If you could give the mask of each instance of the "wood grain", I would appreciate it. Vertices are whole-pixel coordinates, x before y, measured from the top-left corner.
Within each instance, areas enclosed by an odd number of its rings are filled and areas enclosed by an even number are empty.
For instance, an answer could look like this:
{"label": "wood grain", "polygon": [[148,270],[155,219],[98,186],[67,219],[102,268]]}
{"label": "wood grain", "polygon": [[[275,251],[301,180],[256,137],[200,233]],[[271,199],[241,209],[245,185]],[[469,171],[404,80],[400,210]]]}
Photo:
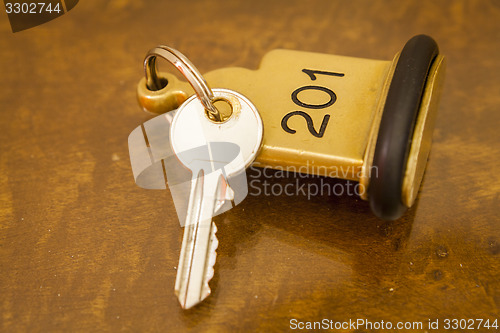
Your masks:
{"label": "wood grain", "polygon": [[[0,247],[0,331],[7,332],[167,331],[231,332],[236,331],[282,332],[290,330],[290,319],[312,321],[326,318],[338,321],[361,318],[376,321],[425,321],[429,319],[466,318],[500,319],[500,225],[499,217],[500,95],[500,6],[497,1],[249,1],[138,2],[132,1],[80,2],[71,12],[42,26],[12,34],[5,13],[0,14]],[[131,130],[149,118],[136,105],[135,88],[142,75],[141,62],[148,49],[160,43],[180,49],[204,72],[227,66],[256,68],[265,52],[280,48],[389,60],[411,36],[421,33],[433,36],[448,59],[447,76],[427,171],[417,203],[401,220],[386,223],[372,216],[367,203],[351,196],[249,196],[242,204],[217,218],[219,245],[215,277],[210,283],[213,293],[202,306],[182,312],[173,291],[182,234],[168,191],[142,190],[134,184],[128,157],[127,137]],[[339,180],[314,178],[306,183],[343,183]],[[272,182],[284,184],[296,179],[275,177]]]}

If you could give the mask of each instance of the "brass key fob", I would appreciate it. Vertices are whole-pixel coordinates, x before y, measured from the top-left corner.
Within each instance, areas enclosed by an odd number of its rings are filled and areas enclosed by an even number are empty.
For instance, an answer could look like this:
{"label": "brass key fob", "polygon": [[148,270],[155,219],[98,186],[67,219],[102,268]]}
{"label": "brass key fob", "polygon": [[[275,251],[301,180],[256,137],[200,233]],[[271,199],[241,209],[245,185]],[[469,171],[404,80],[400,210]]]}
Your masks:
{"label": "brass key fob", "polygon": [[[391,220],[399,218],[415,201],[423,176],[430,149],[435,117],[442,88],[445,69],[445,57],[439,54],[438,47],[433,39],[424,35],[418,35],[409,40],[392,61],[383,61],[288,50],[275,50],[265,55],[258,70],[239,68],[223,68],[206,73],[204,77],[211,87],[224,87],[232,89],[246,96],[258,109],[263,120],[264,130],[262,148],[255,162],[256,166],[293,170],[298,172],[359,181],[359,194],[365,200],[369,200],[373,212],[379,217]],[[138,85],[138,97],[140,105],[148,112],[159,114],[178,108],[194,91],[188,83],[178,80],[174,75],[161,73],[157,77],[155,65],[148,83],[144,77]]]}

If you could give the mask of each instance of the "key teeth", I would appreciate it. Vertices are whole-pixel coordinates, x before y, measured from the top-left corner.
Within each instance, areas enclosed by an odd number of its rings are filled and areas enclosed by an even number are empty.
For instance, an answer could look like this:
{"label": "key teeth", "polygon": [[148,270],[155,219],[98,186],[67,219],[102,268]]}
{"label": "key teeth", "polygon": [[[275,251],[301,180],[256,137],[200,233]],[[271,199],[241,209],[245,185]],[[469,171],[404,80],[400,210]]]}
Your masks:
{"label": "key teeth", "polygon": [[219,244],[218,240],[216,236],[217,229],[216,225],[212,221],[212,229],[209,248],[210,248],[209,252],[209,256],[208,260],[206,273],[203,286],[203,294],[200,301],[206,298],[211,292],[209,285],[209,281],[213,278],[214,274],[214,266],[216,262],[216,257],[217,255],[216,250]]}
{"label": "key teeth", "polygon": [[183,309],[189,309],[193,307],[201,302],[210,295],[211,291],[209,285],[209,281],[213,278],[214,274],[214,267],[216,260],[216,250],[219,244],[218,240],[216,236],[217,229],[216,225],[212,222],[210,234],[208,258],[206,266],[206,272],[202,284],[201,293],[200,291],[199,299],[186,298],[185,295],[181,295],[178,289],[175,290],[175,292]]}
{"label": "key teeth", "polygon": [[[217,256],[216,250],[219,244],[218,240],[216,236],[217,229],[216,225],[212,221],[212,229],[210,239],[209,251],[209,255],[205,277],[203,283],[202,291],[200,297],[199,301],[189,303],[185,299],[183,303],[180,298],[181,306],[184,309],[189,309],[193,307],[198,304],[211,294],[211,290],[209,286],[209,281],[213,278],[214,274],[214,267],[216,260],[216,254]],[[176,291],[177,296],[179,296],[177,290]]]}

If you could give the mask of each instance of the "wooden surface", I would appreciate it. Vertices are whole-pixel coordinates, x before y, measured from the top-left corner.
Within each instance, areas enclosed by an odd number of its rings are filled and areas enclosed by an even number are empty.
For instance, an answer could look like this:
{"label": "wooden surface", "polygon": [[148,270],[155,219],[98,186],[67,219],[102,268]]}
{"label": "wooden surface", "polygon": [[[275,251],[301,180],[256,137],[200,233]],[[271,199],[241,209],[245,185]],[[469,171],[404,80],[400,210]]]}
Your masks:
{"label": "wooden surface", "polygon": [[[451,318],[499,318],[500,296],[499,146],[500,104],[500,6],[498,1],[227,1],[159,2],[117,1],[81,1],[71,12],[47,24],[13,35],[4,12],[0,16],[0,331],[80,332],[99,331],[223,332],[244,331],[281,332],[290,330],[290,320],[311,321],[327,318],[336,321],[363,318],[373,321],[422,321]],[[128,156],[127,135],[137,126],[150,118],[136,105],[135,88],[142,75],[142,60],[147,50],[161,42],[183,51],[204,72],[227,66],[257,67],[264,53],[279,48],[388,60],[414,35],[421,33],[433,36],[448,59],[447,76],[427,171],[417,204],[397,222],[384,222],[372,216],[367,203],[354,197],[250,196],[233,210],[215,218],[220,243],[210,297],[202,305],[186,312],[180,309],[173,291],[182,234],[168,191],[143,190],[134,184]],[[284,184],[294,179],[274,179]]]}

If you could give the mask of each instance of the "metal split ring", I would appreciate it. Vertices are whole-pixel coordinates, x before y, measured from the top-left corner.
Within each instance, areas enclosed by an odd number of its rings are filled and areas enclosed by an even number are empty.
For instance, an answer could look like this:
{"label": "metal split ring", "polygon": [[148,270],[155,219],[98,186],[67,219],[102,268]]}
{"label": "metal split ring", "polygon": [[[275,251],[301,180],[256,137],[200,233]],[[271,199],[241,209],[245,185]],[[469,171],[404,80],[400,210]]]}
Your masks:
{"label": "metal split ring", "polygon": [[158,75],[156,63],[156,58],[160,57],[166,60],[176,67],[183,75],[187,80],[194,90],[198,98],[206,110],[213,116],[216,121],[221,121],[221,116],[219,110],[213,105],[214,95],[212,91],[205,80],[193,64],[189,60],[189,59],[180,52],[175,49],[162,45],[160,45],[150,50],[146,56],[144,62],[144,68],[147,88],[151,90],[159,90],[164,88]]}

